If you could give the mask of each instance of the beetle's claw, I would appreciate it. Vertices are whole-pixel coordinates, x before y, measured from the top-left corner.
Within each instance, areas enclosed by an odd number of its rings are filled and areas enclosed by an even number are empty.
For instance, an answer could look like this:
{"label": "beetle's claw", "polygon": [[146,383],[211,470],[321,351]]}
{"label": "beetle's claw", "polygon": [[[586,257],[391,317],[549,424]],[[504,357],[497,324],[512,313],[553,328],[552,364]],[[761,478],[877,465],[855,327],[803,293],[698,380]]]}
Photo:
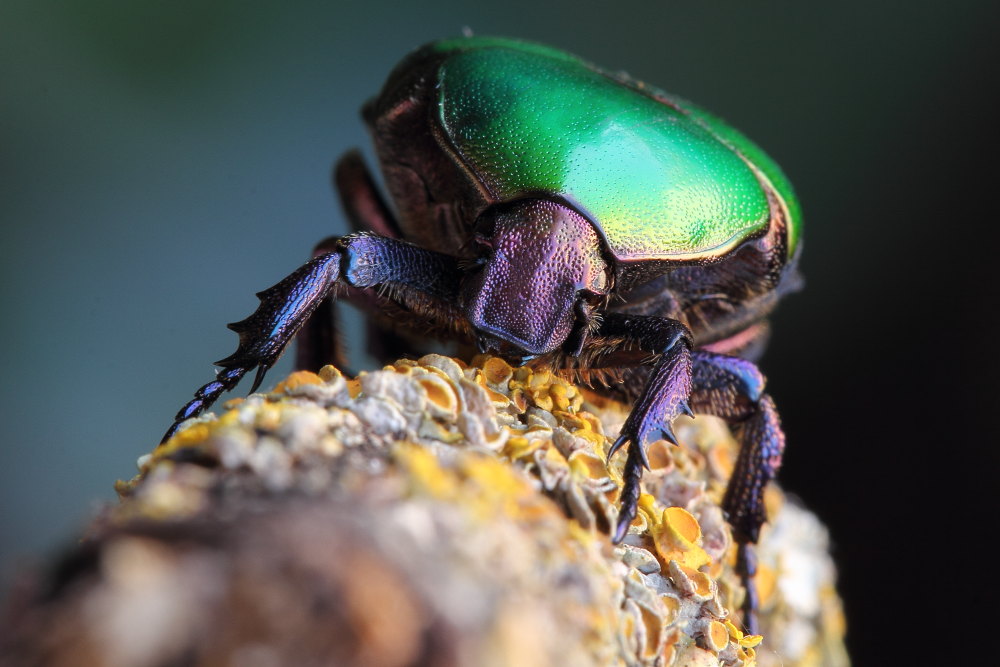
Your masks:
{"label": "beetle's claw", "polygon": [[258,389],[271,365],[262,362],[258,367],[253,383],[248,393],[248,394],[252,394]]}
{"label": "beetle's claw", "polygon": [[[680,445],[669,421],[660,426],[662,437],[673,445]],[[648,465],[644,466],[649,469]]]}
{"label": "beetle's claw", "polygon": [[635,517],[629,517],[624,514],[619,514],[619,517],[614,534],[612,537],[612,544],[620,544],[624,539],[634,518]]}
{"label": "beetle's claw", "polygon": [[643,469],[647,470],[651,470],[651,469],[647,454],[646,447],[642,445],[635,441],[633,441],[633,447],[637,450],[641,465]]}
{"label": "beetle's claw", "polygon": [[629,439],[626,433],[622,433],[615,441],[610,448],[607,454],[606,461],[609,464],[611,459],[618,450],[627,443]]}
{"label": "beetle's claw", "polygon": [[650,470],[650,466],[647,455],[646,448],[639,444],[639,440],[635,437],[631,436],[623,431],[623,432],[614,442],[608,452],[607,457],[607,463],[609,463],[614,454],[627,443],[631,443],[631,447],[637,448],[641,464],[646,470]]}

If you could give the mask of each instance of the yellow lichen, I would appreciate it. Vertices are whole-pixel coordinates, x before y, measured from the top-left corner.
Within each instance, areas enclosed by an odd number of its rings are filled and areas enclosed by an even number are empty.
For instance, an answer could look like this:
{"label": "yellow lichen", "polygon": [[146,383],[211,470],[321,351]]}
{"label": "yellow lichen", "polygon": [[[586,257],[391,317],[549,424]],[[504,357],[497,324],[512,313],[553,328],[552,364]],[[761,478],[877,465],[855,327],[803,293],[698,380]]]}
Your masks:
{"label": "yellow lichen", "polygon": [[637,505],[637,514],[631,525],[640,534],[644,534],[651,530],[651,527],[659,521],[661,516],[655,499],[651,494],[645,493],[641,493]]}
{"label": "yellow lichen", "polygon": [[645,643],[641,650],[641,657],[648,659],[653,659],[661,651],[664,629],[660,614],[653,610],[649,609],[643,605],[637,605],[640,611],[641,616],[641,620],[644,626]]}
{"label": "yellow lichen", "polygon": [[550,412],[555,411],[578,412],[583,402],[583,396],[577,388],[553,374],[551,369],[543,367],[521,367],[514,370],[508,383],[511,400],[523,411],[527,406],[526,398],[530,398],[530,402],[539,409]]}
{"label": "yellow lichen", "polygon": [[154,453],[157,457],[162,457],[174,451],[181,449],[198,445],[205,441],[209,436],[212,430],[209,423],[202,422],[194,424],[188,428],[178,431],[166,442],[161,445]]}
{"label": "yellow lichen", "polygon": [[266,403],[261,406],[256,413],[255,426],[258,430],[267,432],[276,430],[281,423],[283,412],[281,408],[275,404]]}
{"label": "yellow lichen", "polygon": [[716,593],[717,583],[706,573],[685,566],[672,559],[669,565],[671,577],[677,585],[685,594],[703,599],[709,599]]}
{"label": "yellow lichen", "polygon": [[544,456],[545,460],[560,467],[567,465],[567,461],[560,451],[555,446],[548,446],[548,442],[545,443]]}
{"label": "yellow lichen", "polygon": [[740,646],[744,648],[751,649],[759,645],[763,639],[762,635],[754,634],[746,635],[729,620],[725,620],[724,625],[731,639]]}
{"label": "yellow lichen", "polygon": [[664,562],[675,561],[688,568],[697,569],[708,563],[710,559],[706,551],[700,546],[701,530],[696,518],[681,507],[670,507],[664,509],[658,520],[653,524],[650,532],[658,553]]}
{"label": "yellow lichen", "polygon": [[664,626],[669,626],[675,623],[677,619],[681,604],[679,599],[670,595],[662,595],[661,599],[665,611],[663,619]]}
{"label": "yellow lichen", "polygon": [[306,385],[314,385],[321,384],[325,381],[316,373],[304,370],[300,370],[292,373],[285,379],[276,384],[273,390],[274,393],[280,393]]}
{"label": "yellow lichen", "polygon": [[508,396],[496,390],[490,384],[483,373],[477,373],[475,377],[474,382],[483,388],[492,403],[501,409],[505,408],[513,402]]}
{"label": "yellow lichen", "polygon": [[455,414],[459,407],[459,399],[453,386],[436,374],[426,374],[418,380],[419,384],[426,392],[429,403],[428,407],[433,407],[436,416],[447,417]]}
{"label": "yellow lichen", "polygon": [[[380,419],[405,421],[410,434],[402,438],[393,430],[384,444],[388,466],[401,472],[413,497],[452,503],[477,521],[493,522],[502,517],[524,524],[566,515],[570,545],[596,544],[607,553],[622,553],[625,547],[612,548],[603,534],[614,524],[624,460],[620,455],[608,466],[605,455],[617,433],[605,434],[605,423],[594,410],[615,408],[611,401],[584,404],[584,393],[546,368],[513,368],[497,357],[479,356],[468,366],[445,357],[432,355],[416,360],[401,360],[385,368],[408,384],[366,376],[365,387],[388,387]],[[744,592],[734,571],[735,550],[717,509],[705,505],[720,500],[738,447],[721,421],[701,417],[696,423],[685,419],[677,426],[681,447],[660,439],[646,448],[651,470],[644,480],[628,542],[632,554],[625,596],[632,606],[613,625],[633,641],[641,664],[699,665],[725,650],[727,664],[751,664],[762,637],[744,634],[727,618],[727,606],[739,603]],[[143,474],[180,448],[196,448],[211,458],[233,432],[268,433],[272,442],[298,419],[293,403],[280,396],[312,384],[337,385],[338,407],[345,401],[343,387],[352,399],[362,395],[362,382],[345,376],[333,366],[324,366],[318,374],[299,372],[278,384],[272,394],[242,402],[218,418],[206,418],[187,426],[143,463]],[[780,596],[774,567],[762,562],[755,582],[766,610]],[[154,493],[151,485],[147,511],[184,511],[168,487]],[[329,433],[318,450],[335,458],[360,444]],[[362,422],[372,416],[355,408],[330,407],[335,423]],[[784,500],[774,486],[764,496],[771,514],[780,511]],[[656,577],[673,591],[648,594]],[[123,495],[133,490],[135,481],[121,485]],[[253,464],[265,469],[270,459],[265,457]],[[688,633],[697,631],[701,649]],[[667,498],[685,506],[667,507]],[[423,446],[421,439],[432,440],[433,447]],[[364,409],[373,409],[370,395]]]}
{"label": "yellow lichen", "polygon": [[719,662],[718,657],[712,652],[692,644],[686,647],[675,659],[673,664],[677,667],[719,667]]}
{"label": "yellow lichen", "polygon": [[775,592],[777,581],[777,574],[774,569],[765,564],[759,564],[758,567],[755,582],[761,606],[769,604]]}
{"label": "yellow lichen", "polygon": [[320,368],[318,374],[323,381],[327,383],[331,383],[335,381],[339,378],[343,378],[343,375],[339,369],[335,366],[329,364]]}
{"label": "yellow lichen", "polygon": [[568,463],[571,471],[575,474],[592,479],[602,479],[607,477],[608,473],[606,465],[602,458],[589,451],[583,450],[577,450],[569,456]]}
{"label": "yellow lichen", "polygon": [[408,471],[413,484],[420,492],[445,501],[456,496],[458,485],[453,475],[442,468],[438,459],[434,454],[426,449],[402,443],[395,451],[396,460]]}
{"label": "yellow lichen", "polygon": [[664,473],[670,471],[674,466],[670,450],[674,445],[663,439],[651,442],[647,449],[647,458],[649,462],[649,467],[651,471]]}
{"label": "yellow lichen", "polygon": [[502,359],[498,357],[489,357],[483,362],[482,369],[482,373],[488,385],[495,387],[505,387],[513,376],[513,368]]}
{"label": "yellow lichen", "polygon": [[503,455],[512,460],[517,460],[523,458],[531,453],[535,448],[532,443],[537,441],[532,441],[523,436],[513,436],[508,438],[502,451]]}
{"label": "yellow lichen", "polygon": [[712,620],[709,624],[708,628],[704,635],[706,644],[710,649],[716,652],[720,652],[729,646],[730,635],[725,625],[721,622],[717,620]]}

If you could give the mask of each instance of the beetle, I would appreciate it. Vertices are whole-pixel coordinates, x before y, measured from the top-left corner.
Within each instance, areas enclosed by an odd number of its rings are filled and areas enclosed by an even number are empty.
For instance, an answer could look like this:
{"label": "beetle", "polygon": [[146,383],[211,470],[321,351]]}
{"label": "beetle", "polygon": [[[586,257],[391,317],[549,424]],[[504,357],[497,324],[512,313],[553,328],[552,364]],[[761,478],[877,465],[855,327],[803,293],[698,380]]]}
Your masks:
{"label": "beetle", "polygon": [[388,355],[401,345],[392,332],[401,328],[468,343],[518,364],[541,361],[582,381],[617,373],[607,392],[634,404],[608,456],[627,446],[619,515],[611,539],[620,543],[636,515],[646,445],[660,437],[677,444],[671,425],[678,415],[711,414],[730,422],[742,446],[722,504],[738,545],[738,570],[745,586],[744,623],[756,633],[753,545],[766,518],[762,492],[780,465],[785,443],[778,415],[755,363],[767,335],[767,318],[781,295],[797,288],[802,216],[795,195],[779,167],[745,136],[703,109],[621,73],[611,73],[558,49],[505,38],[465,37],[431,43],[411,53],[390,74],[382,91],[362,108],[395,210],[389,208],[358,152],[347,153],[336,166],[336,183],[353,232],[321,241],[309,262],[258,296],[261,304],[249,318],[229,325],[240,337],[237,351],[216,363],[221,369],[177,415],[163,442],[256,368],[252,393],[294,336],[299,335],[297,365],[313,369],[339,359],[332,305],[338,297],[358,304],[375,314],[377,340]]}

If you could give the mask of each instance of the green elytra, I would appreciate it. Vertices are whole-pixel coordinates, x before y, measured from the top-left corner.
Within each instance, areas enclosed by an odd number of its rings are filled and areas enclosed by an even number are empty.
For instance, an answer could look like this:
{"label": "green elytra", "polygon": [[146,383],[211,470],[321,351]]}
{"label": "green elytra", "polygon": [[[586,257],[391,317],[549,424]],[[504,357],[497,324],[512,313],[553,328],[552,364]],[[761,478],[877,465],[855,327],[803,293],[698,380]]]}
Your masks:
{"label": "green elytra", "polygon": [[[771,206],[783,207],[788,226],[788,254],[793,255],[802,231],[798,201],[779,166],[749,139],[708,112],[650,86],[611,75],[570,54],[545,46],[499,38],[465,38],[435,43],[434,50],[448,54],[439,67],[439,121],[457,156],[495,200],[506,201],[540,192],[561,196],[598,224],[613,254],[620,260],[666,259],[679,260],[722,256],[748,238],[765,231],[775,213]],[[776,193],[776,201],[769,205],[767,191]]]}

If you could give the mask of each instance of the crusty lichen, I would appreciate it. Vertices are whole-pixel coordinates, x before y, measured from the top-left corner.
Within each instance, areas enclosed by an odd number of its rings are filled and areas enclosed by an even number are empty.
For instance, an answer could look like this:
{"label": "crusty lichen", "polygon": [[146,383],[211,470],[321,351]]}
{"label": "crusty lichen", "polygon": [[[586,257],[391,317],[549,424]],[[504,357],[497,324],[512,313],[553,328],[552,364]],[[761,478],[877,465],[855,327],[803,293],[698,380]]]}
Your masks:
{"label": "crusty lichen", "polygon": [[[225,414],[197,419],[141,461],[139,476],[118,486],[123,501],[92,528],[91,544],[99,544],[104,573],[91,594],[103,600],[100,613],[82,616],[89,647],[125,664],[153,664],[142,656],[185,655],[204,662],[256,648],[283,663],[303,657],[302,644],[277,636],[292,595],[274,590],[301,573],[303,557],[309,562],[315,587],[336,610],[336,623],[319,626],[329,641],[315,645],[314,661],[362,665],[458,664],[481,665],[847,665],[842,643],[843,622],[824,531],[816,519],[772,489],[767,499],[772,517],[760,544],[763,637],[743,635],[736,612],[744,594],[733,569],[736,548],[718,504],[737,448],[725,425],[711,418],[681,419],[676,429],[684,448],[654,442],[637,517],[623,545],[611,546],[606,533],[615,522],[623,455],[604,463],[610,443],[626,413],[623,406],[588,395],[545,369],[512,368],[496,357],[478,357],[469,367],[445,356],[431,355],[349,379],[332,367],[293,374],[270,392],[228,402]],[[136,534],[130,527],[148,524],[181,526],[208,523],[234,545],[213,551],[212,566],[178,557],[188,548]],[[224,640],[198,632],[191,619],[224,626],[235,614],[226,606],[239,599],[274,610],[254,612],[263,639],[219,628]],[[137,549],[161,572],[154,587],[115,589],[122,549],[126,556]],[[196,586],[202,593],[174,604],[174,614],[114,596],[160,595],[176,586]],[[139,625],[116,643],[93,639]],[[288,572],[261,570],[259,559],[284,563]],[[263,556],[261,541],[285,553]],[[301,593],[302,582],[295,578],[286,588]],[[181,613],[196,598],[199,609]],[[257,591],[254,576],[268,579]]]}

